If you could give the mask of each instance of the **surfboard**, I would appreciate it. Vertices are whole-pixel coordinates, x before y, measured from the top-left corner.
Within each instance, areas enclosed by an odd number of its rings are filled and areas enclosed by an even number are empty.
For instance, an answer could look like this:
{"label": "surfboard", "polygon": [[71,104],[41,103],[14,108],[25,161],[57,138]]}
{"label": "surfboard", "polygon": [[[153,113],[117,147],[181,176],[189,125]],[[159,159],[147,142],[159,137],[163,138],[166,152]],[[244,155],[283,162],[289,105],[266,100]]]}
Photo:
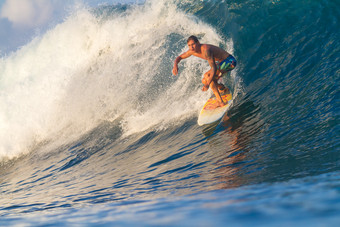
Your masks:
{"label": "surfboard", "polygon": [[221,107],[215,107],[217,101],[215,97],[214,96],[207,100],[207,101],[201,110],[198,119],[198,125],[202,126],[203,125],[210,124],[219,120],[223,117],[231,103],[232,98],[232,94],[231,93],[227,93],[225,94],[221,94],[221,97],[225,103],[228,102],[225,106]]}

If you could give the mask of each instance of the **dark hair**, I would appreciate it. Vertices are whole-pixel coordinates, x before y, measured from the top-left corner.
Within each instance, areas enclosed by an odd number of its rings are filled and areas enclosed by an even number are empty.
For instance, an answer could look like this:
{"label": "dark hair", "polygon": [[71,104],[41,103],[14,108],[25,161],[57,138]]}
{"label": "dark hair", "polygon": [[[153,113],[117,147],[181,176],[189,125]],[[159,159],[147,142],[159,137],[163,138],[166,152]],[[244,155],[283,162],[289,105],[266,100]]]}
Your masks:
{"label": "dark hair", "polygon": [[197,37],[193,35],[191,36],[187,39],[187,43],[191,40],[192,40],[196,43],[199,42]]}

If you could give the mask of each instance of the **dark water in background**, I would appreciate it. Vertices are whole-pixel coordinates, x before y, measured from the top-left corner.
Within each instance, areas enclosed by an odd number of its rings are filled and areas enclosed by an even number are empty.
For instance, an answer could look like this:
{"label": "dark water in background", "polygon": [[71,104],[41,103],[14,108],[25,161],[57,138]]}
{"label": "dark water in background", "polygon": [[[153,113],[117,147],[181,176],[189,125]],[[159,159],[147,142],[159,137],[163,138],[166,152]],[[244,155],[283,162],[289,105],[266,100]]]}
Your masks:
{"label": "dark water in background", "polygon": [[[340,15],[339,2],[334,0],[314,1],[245,1],[153,1],[137,6],[108,6],[88,11],[81,10],[47,33],[0,62],[0,124],[0,153],[2,160],[0,167],[0,225],[61,225],[70,224],[95,225],[99,224],[134,225],[189,225],[208,226],[228,224],[232,226],[282,226],[286,225],[339,226],[340,200],[339,106],[340,45],[339,24]],[[237,58],[238,66],[226,83],[231,87],[235,97],[226,122],[203,127],[197,125],[197,113],[209,95],[200,91],[200,75],[210,67],[204,62],[194,58],[181,62],[179,78],[171,76],[172,63],[175,57],[186,49],[185,40],[190,34],[197,34],[203,42],[213,43],[225,48]]]}

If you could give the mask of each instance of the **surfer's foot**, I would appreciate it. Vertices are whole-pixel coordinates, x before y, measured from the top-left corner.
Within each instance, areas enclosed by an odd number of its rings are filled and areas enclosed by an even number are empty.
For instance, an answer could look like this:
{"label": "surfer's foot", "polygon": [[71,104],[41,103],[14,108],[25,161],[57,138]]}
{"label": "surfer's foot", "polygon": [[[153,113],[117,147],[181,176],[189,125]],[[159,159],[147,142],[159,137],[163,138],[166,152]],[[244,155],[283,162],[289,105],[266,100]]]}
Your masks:
{"label": "surfer's foot", "polygon": [[222,101],[222,103],[218,101],[215,102],[213,102],[208,104],[203,108],[207,110],[212,110],[217,108],[222,107],[226,105],[227,105],[228,101],[227,103],[223,103]]}
{"label": "surfer's foot", "polygon": [[221,102],[216,102],[216,108],[225,106],[227,103]]}

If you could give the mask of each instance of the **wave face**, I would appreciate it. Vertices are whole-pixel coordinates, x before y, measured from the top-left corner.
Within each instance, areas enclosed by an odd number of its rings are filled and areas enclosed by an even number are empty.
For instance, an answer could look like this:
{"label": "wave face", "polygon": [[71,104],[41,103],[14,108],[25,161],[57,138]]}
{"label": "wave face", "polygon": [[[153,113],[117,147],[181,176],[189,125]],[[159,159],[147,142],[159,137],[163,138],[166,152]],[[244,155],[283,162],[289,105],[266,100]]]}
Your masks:
{"label": "wave face", "polygon": [[[331,225],[339,223],[339,152],[339,115],[338,94],[340,57],[339,12],[336,2],[331,0],[243,1],[161,1],[151,0],[143,4],[107,5],[92,9],[80,9],[55,27],[0,61],[0,212],[2,225],[37,224],[56,225],[82,223],[130,225],[134,224],[157,225],[170,225],[174,223],[218,225],[228,223],[257,225],[282,223],[316,225],[315,219]],[[174,58],[187,49],[185,40],[192,34],[197,35],[202,43],[218,45],[234,55],[238,61],[237,67],[225,81],[235,97],[224,123],[200,127],[196,123],[199,110],[210,95],[201,91],[201,75],[210,67],[205,61],[192,57],[181,62],[178,78],[171,75]]]}

